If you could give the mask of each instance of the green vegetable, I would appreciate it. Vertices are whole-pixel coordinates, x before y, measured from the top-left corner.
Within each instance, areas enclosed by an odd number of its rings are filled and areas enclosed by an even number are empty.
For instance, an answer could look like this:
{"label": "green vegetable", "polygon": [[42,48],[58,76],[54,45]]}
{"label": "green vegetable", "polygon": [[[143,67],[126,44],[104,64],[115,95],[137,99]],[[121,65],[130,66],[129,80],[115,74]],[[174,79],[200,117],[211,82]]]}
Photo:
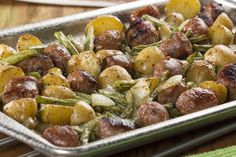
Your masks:
{"label": "green vegetable", "polygon": [[48,104],[56,104],[60,105],[73,106],[79,101],[81,100],[77,99],[59,99],[50,97],[40,96],[36,96],[35,99],[37,103]]}
{"label": "green vegetable", "polygon": [[208,40],[209,39],[208,36],[204,35],[200,35],[200,36],[189,38],[190,42],[193,44],[197,43]]}
{"label": "green vegetable", "polygon": [[119,80],[114,83],[114,88],[118,90],[119,91],[124,92],[122,91],[127,91],[128,90],[132,87],[137,83],[138,79],[136,80]]}
{"label": "green vegetable", "polygon": [[94,29],[91,25],[90,27],[88,27],[86,34],[86,40],[85,47],[85,51],[93,51],[94,45],[94,37],[95,39],[94,33]]}
{"label": "green vegetable", "polygon": [[70,40],[64,33],[60,31],[61,32],[55,32],[54,35],[59,42],[59,43],[63,45],[68,49],[71,54],[71,55],[75,55],[79,53],[75,46]]}
{"label": "green vegetable", "polygon": [[196,60],[204,60],[204,59],[203,55],[199,52],[194,52],[196,53],[189,55],[191,56],[188,56],[186,60],[189,64],[190,65]]}
{"label": "green vegetable", "polygon": [[209,49],[213,47],[213,45],[201,45],[193,44],[192,47],[193,47],[193,51],[196,52],[205,52]]}

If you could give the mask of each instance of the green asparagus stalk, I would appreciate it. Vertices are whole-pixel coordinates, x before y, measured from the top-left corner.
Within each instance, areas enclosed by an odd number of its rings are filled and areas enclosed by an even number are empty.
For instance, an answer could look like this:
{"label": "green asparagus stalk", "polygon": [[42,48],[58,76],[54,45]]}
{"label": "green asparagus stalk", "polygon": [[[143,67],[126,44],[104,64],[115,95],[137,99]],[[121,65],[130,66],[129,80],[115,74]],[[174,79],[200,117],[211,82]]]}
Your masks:
{"label": "green asparagus stalk", "polygon": [[91,99],[91,95],[79,92],[74,93],[78,96],[75,96],[80,99],[82,99],[90,102],[89,104],[91,104]]}
{"label": "green asparagus stalk", "polygon": [[194,52],[196,53],[189,55],[191,56],[188,56],[186,60],[189,64],[190,65],[196,60],[200,60],[204,59],[203,55],[199,52]]}
{"label": "green asparagus stalk", "polygon": [[213,45],[201,45],[193,44],[193,48],[194,52],[205,52],[209,49],[213,47]]}
{"label": "green asparagus stalk", "polygon": [[208,40],[209,39],[208,36],[204,35],[200,35],[200,36],[189,38],[190,42],[193,44],[197,43]]}
{"label": "green asparagus stalk", "polygon": [[72,35],[69,35],[67,36],[68,38],[78,51],[81,52],[83,51],[83,44],[76,40],[74,38]]}
{"label": "green asparagus stalk", "polygon": [[134,110],[135,106],[134,108],[133,100],[133,96],[131,91],[130,90],[126,92],[125,96],[128,103],[128,104],[125,109],[121,115],[122,118],[127,118],[127,119],[131,118],[131,115]]}
{"label": "green asparagus stalk", "polygon": [[0,60],[0,62],[7,63],[11,65],[13,65],[29,57],[38,55],[40,53],[34,50],[25,50],[23,51],[22,52],[8,57],[4,59]]}
{"label": "green asparagus stalk", "polygon": [[94,29],[91,25],[89,28],[88,26],[88,29],[86,33],[86,37],[85,50],[88,51],[93,51],[94,45],[94,37],[95,39],[94,33]]}
{"label": "green asparagus stalk", "polygon": [[81,100],[77,99],[60,99],[51,97],[41,96],[36,96],[35,99],[37,103],[48,104],[55,104],[69,106],[73,106],[79,101]]}
{"label": "green asparagus stalk", "polygon": [[161,44],[162,40],[161,41],[155,42],[151,44],[146,45],[142,45],[136,46],[132,48],[133,54],[136,54],[145,48],[152,46],[159,46]]}
{"label": "green asparagus stalk", "polygon": [[73,46],[73,44],[69,39],[64,33],[60,31],[61,32],[55,32],[54,35],[59,42],[60,43],[66,47],[69,51],[71,54],[72,55],[80,54],[79,53],[77,49],[76,48],[74,44]]}
{"label": "green asparagus stalk", "polygon": [[47,45],[36,45],[38,46],[33,46],[29,47],[30,50],[41,51],[47,47]]}
{"label": "green asparagus stalk", "polygon": [[160,27],[166,26],[170,28],[170,29],[174,31],[178,31],[178,28],[172,26],[168,23],[164,21],[162,21],[156,18],[146,14],[142,16],[142,19],[149,21],[155,25],[155,26],[159,28]]}
{"label": "green asparagus stalk", "polygon": [[123,92],[128,90],[135,85],[138,81],[138,79],[136,80],[128,80],[130,81],[124,80],[120,80],[115,82],[114,84],[114,88],[118,90],[119,91]]}

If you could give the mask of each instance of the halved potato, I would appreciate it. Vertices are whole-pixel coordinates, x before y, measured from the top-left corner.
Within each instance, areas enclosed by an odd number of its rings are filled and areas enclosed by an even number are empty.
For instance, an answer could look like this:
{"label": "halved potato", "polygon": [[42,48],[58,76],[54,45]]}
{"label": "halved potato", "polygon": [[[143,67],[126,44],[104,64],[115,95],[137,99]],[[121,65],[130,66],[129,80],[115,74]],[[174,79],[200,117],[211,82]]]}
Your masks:
{"label": "halved potato", "polygon": [[17,53],[13,48],[9,46],[4,44],[0,44],[0,59],[3,59],[8,57]]}
{"label": "halved potato", "polygon": [[218,44],[229,45],[231,42],[233,38],[233,34],[226,26],[220,25],[213,25],[213,26],[209,28],[209,32],[211,40],[212,40],[212,44],[216,45]]}
{"label": "halved potato", "polygon": [[232,21],[226,13],[221,13],[217,18],[214,23],[213,25],[222,25],[226,27],[230,30],[232,30],[234,25],[233,26],[233,22]]}
{"label": "halved potato", "polygon": [[64,86],[56,85],[51,85],[47,86],[43,89],[42,94],[44,96],[57,98],[62,99],[70,99],[75,97],[76,96],[74,92],[71,89]]}
{"label": "halved potato", "polygon": [[194,18],[200,11],[201,7],[201,4],[199,0],[170,0],[167,4],[165,10],[166,8],[166,13],[169,14],[174,12],[179,13],[181,13],[184,17],[186,19]]}
{"label": "halved potato", "polygon": [[63,75],[54,73],[47,73],[46,75],[42,77],[42,82],[44,86],[51,85],[57,85],[64,86],[69,88],[70,86],[69,82]]}
{"label": "halved potato", "polygon": [[9,82],[12,78],[25,76],[25,75],[22,69],[21,68],[10,65],[1,65],[0,68],[0,94],[2,94],[4,90],[5,85]]}
{"label": "halved potato", "polygon": [[71,124],[74,125],[78,125],[89,121],[95,118],[96,116],[95,117],[95,112],[91,106],[87,103],[83,101],[78,101],[80,102],[77,102],[73,108],[73,113],[71,117]]}
{"label": "halved potato", "polygon": [[100,16],[96,18],[91,21],[90,21],[86,27],[86,31],[87,31],[89,27],[93,27],[94,29],[94,35],[96,36],[101,34],[106,31],[111,30],[117,30],[121,32],[123,31],[124,27],[121,21],[116,17],[112,15],[102,15],[104,16]]}
{"label": "halved potato", "polygon": [[36,36],[28,34],[24,34],[19,37],[21,38],[19,38],[16,46],[17,50],[18,51],[20,52],[27,49],[32,46],[35,46],[42,45],[42,43]]}
{"label": "halved potato", "polygon": [[65,106],[50,104],[46,104],[41,106],[40,115],[42,122],[55,125],[69,125],[70,123],[71,116],[73,112],[73,107],[69,106]]}

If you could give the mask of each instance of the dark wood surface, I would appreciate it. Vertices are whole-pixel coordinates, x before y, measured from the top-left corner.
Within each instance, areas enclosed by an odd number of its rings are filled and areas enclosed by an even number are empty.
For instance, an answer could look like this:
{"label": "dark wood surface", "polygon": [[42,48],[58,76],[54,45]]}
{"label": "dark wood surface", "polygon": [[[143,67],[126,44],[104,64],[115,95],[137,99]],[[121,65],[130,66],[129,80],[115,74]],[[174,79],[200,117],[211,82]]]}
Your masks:
{"label": "dark wood surface", "polygon": [[[23,3],[8,1],[0,1],[0,30],[3,29],[25,24],[44,20],[59,17],[87,11],[97,8],[75,7],[67,7],[48,5],[44,5]],[[153,143],[137,148],[133,149],[113,155],[115,157],[147,157],[153,155],[159,151],[163,148],[167,148],[182,141],[187,139],[191,140],[191,138],[195,136],[200,132],[208,130],[213,126],[209,126],[194,131],[188,132],[184,134]],[[206,143],[187,151],[181,154],[176,156],[184,156],[188,154],[200,153],[225,147],[230,146],[236,144],[236,131]],[[30,147],[24,144],[18,144],[18,145],[3,151],[0,154],[1,157],[10,157],[17,156],[33,150]],[[0,133],[0,139],[1,139],[7,136]],[[218,123],[213,125],[219,125]]]}

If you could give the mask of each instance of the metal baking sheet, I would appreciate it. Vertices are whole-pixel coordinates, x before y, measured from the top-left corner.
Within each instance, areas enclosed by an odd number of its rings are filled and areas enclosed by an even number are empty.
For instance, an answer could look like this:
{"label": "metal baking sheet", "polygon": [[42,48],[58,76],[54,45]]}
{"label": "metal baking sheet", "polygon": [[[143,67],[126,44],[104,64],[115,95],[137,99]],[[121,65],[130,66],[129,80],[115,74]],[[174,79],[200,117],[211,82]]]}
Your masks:
{"label": "metal baking sheet", "polygon": [[[78,156],[82,157],[97,156],[105,156],[155,141],[200,127],[215,122],[230,118],[236,116],[236,101],[227,103],[201,111],[194,113],[169,120],[161,123],[138,129],[125,133],[101,140],[89,143],[89,144],[77,147],[68,148],[58,147],[51,144],[35,132],[25,127],[4,114],[5,113],[0,112],[0,132],[4,133],[17,139],[27,144],[43,154],[50,156]],[[151,0],[147,1],[140,1],[124,4],[117,6],[74,15],[55,19],[43,22],[21,26],[16,28],[8,29],[0,31],[0,43],[4,43],[14,47],[20,34],[29,33],[36,35],[45,43],[51,43],[54,39],[53,32],[61,30],[66,33],[74,35],[78,39],[84,40],[84,29],[89,20],[99,15],[112,14],[117,16],[125,23],[127,22],[130,11],[136,8],[152,4],[157,4],[163,14],[164,10],[164,6],[168,0]],[[224,2],[223,0],[218,1],[222,3],[226,11],[235,22],[234,10],[235,4],[229,4],[231,1]],[[209,2],[211,0],[201,0],[202,4]]]}

